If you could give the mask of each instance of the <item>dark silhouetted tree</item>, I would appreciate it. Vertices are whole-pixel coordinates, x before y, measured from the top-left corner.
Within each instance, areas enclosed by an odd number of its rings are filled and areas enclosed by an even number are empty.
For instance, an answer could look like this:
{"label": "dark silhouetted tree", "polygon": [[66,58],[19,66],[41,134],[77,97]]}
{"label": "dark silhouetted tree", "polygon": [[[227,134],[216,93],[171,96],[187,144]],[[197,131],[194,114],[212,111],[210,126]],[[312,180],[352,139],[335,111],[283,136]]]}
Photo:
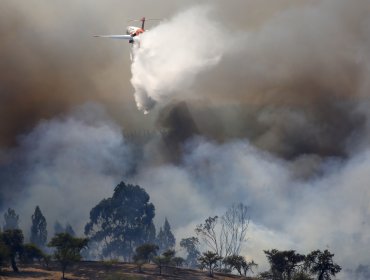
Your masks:
{"label": "dark silhouetted tree", "polygon": [[142,265],[145,263],[149,263],[157,254],[157,252],[159,248],[157,245],[153,244],[148,244],[148,243],[140,246],[135,249],[135,254],[133,257],[133,261],[137,264],[139,272],[142,272]]}
{"label": "dark silhouetted tree", "polygon": [[1,272],[1,267],[5,265],[9,260],[10,253],[8,248],[4,242],[3,240],[3,236],[1,232],[0,233],[0,270]]}
{"label": "dark silhouetted tree", "polygon": [[162,229],[161,227],[157,237],[157,243],[161,252],[163,252],[170,249],[173,249],[175,246],[176,241],[174,236],[171,230],[171,227],[167,219],[166,217],[165,220],[165,221]]}
{"label": "dark silhouetted tree", "polygon": [[305,261],[305,256],[297,253],[293,250],[285,251],[281,251],[274,249],[264,251],[269,262],[271,267],[271,272],[273,276],[273,279],[280,280],[286,279],[291,280],[298,267],[303,265],[304,259]]}
{"label": "dark silhouetted tree", "polygon": [[183,264],[185,261],[186,260],[181,257],[174,257],[172,260],[174,265],[177,267],[179,267],[183,266]]}
{"label": "dark silhouetted tree", "polygon": [[16,258],[21,256],[22,251],[23,249],[23,245],[24,237],[22,231],[18,229],[11,229],[13,230],[8,230],[4,231],[1,235],[1,238],[3,243],[6,247],[9,254],[9,258],[11,263],[12,268],[14,272],[18,272],[19,270],[16,263]]}
{"label": "dark silhouetted tree", "polygon": [[247,262],[245,258],[243,256],[237,255],[231,255],[223,259],[223,263],[225,264],[225,267],[230,269],[231,270],[235,269],[239,274],[241,276],[247,276],[248,271],[253,271],[253,267],[257,267],[258,265],[252,260],[251,262]]}
{"label": "dark silhouetted tree", "polygon": [[135,249],[134,261],[137,260],[142,260],[147,263],[151,261],[153,257],[157,255],[157,252],[159,248],[157,245],[153,244],[148,244],[148,243],[140,246]]}
{"label": "dark silhouetted tree", "polygon": [[31,218],[32,220],[31,231],[30,242],[42,248],[46,245],[47,237],[47,222],[40,209],[39,206],[37,206],[34,213]]}
{"label": "dark silhouetted tree", "polygon": [[36,259],[39,263],[44,258],[44,254],[41,249],[34,244],[32,243],[28,243],[23,245],[22,252],[20,258],[23,263],[33,263]]}
{"label": "dark silhouetted tree", "polygon": [[169,264],[169,262],[168,258],[167,258],[162,255],[158,256],[155,256],[153,259],[153,263],[156,264],[159,270],[159,274],[162,275],[162,271],[163,267]]}
{"label": "dark silhouetted tree", "polygon": [[307,255],[305,263],[305,267],[312,273],[318,276],[318,280],[330,280],[332,276],[334,276],[341,271],[341,267],[337,264],[335,264],[333,260],[334,254],[331,254],[327,249],[323,252],[319,251],[321,250],[316,250]]}
{"label": "dark silhouetted tree", "polygon": [[209,251],[206,252],[204,252],[199,258],[200,266],[208,269],[209,275],[211,277],[213,277],[214,273],[214,269],[218,267],[218,264],[221,259],[223,258],[216,253]]}
{"label": "dark silhouetted tree", "polygon": [[54,258],[60,263],[62,272],[62,279],[65,279],[65,272],[68,266],[75,262],[81,261],[81,250],[85,248],[88,243],[88,239],[84,238],[77,238],[73,237],[67,233],[57,233],[51,240],[48,245],[50,247],[54,247],[57,249],[54,253]]}
{"label": "dark silhouetted tree", "polygon": [[185,238],[180,241],[180,246],[186,250],[187,252],[187,256],[185,260],[186,265],[189,267],[193,268],[197,267],[198,261],[198,259],[200,256],[201,255],[199,249],[198,251],[199,241],[197,237],[188,237],[190,238]]}
{"label": "dark silhouetted tree", "polygon": [[163,254],[159,256],[155,256],[152,261],[156,264],[159,269],[159,272],[161,276],[162,274],[162,270],[168,266],[172,263],[175,256],[175,251],[170,249],[166,251],[162,253]]}
{"label": "dark silhouetted tree", "polygon": [[115,189],[112,197],[103,200],[90,211],[90,221],[85,227],[85,234],[94,242],[100,244],[102,256],[121,256],[130,262],[133,251],[133,249],[145,243],[150,243],[154,241],[155,237],[155,228],[153,223],[153,219],[155,215],[155,209],[152,203],[149,202],[150,197],[141,187],[128,184],[121,182]]}
{"label": "dark silhouetted tree", "polygon": [[17,215],[14,209],[10,208],[8,208],[7,212],[4,213],[4,228],[3,226],[4,231],[9,230],[18,229],[19,227],[19,215]]}

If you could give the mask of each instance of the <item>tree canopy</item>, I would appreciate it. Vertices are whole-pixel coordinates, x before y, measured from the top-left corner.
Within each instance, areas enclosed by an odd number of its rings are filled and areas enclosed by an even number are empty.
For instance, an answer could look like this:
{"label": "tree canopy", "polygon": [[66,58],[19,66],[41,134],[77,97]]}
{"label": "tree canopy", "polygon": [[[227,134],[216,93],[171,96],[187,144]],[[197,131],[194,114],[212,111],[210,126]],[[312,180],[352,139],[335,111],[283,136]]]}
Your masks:
{"label": "tree canopy", "polygon": [[269,262],[271,266],[271,272],[274,278],[279,280],[284,279],[291,280],[295,272],[297,267],[304,262],[305,256],[297,253],[293,250],[281,251],[274,249],[264,251]]}
{"label": "tree canopy", "polygon": [[335,264],[333,260],[334,254],[330,253],[327,249],[323,252],[319,251],[321,250],[316,250],[307,255],[305,264],[311,273],[315,274],[318,276],[318,280],[330,280],[332,275],[333,276],[334,276],[341,271],[341,267],[337,264]]}
{"label": "tree canopy", "polygon": [[199,260],[201,267],[207,268],[209,273],[209,277],[213,277],[214,269],[218,267],[218,264],[221,259],[223,258],[216,253],[209,251],[206,252],[204,252],[200,258],[199,256]]}
{"label": "tree canopy", "polygon": [[48,245],[50,247],[54,247],[57,249],[54,253],[54,257],[61,265],[63,276],[63,280],[64,278],[65,270],[71,263],[76,262],[81,260],[81,250],[86,247],[88,243],[88,239],[84,238],[76,238],[67,233],[57,233],[51,240]]}
{"label": "tree canopy", "polygon": [[155,215],[155,209],[153,204],[149,202],[150,197],[142,187],[127,184],[121,182],[114,190],[113,197],[104,199],[90,211],[90,220],[85,227],[85,234],[89,237],[91,241],[100,244],[102,255],[104,257],[120,256],[129,261],[135,248],[145,243],[152,243],[155,239],[155,228],[153,223],[153,219]]}

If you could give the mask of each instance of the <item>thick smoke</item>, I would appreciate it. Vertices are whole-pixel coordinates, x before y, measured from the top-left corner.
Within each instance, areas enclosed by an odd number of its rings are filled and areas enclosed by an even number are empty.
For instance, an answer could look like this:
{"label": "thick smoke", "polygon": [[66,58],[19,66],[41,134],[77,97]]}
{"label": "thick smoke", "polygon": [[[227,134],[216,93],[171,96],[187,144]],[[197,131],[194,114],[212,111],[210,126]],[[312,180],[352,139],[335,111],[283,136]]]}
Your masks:
{"label": "thick smoke", "polygon": [[[246,1],[230,6],[218,1],[209,1],[209,7],[194,7],[187,10],[164,1],[149,7],[156,14],[149,17],[169,17],[145,34],[132,65],[132,90],[130,83],[128,47],[116,42],[98,41],[88,37],[95,33],[116,33],[116,28],[124,23],[113,2],[98,5],[94,10],[88,2],[69,10],[54,4],[35,6],[37,13],[22,1],[6,2],[0,11],[0,31],[4,39],[0,45],[1,57],[6,63],[1,65],[1,144],[14,147],[0,150],[1,208],[14,207],[21,214],[22,227],[27,230],[32,212],[38,203],[51,226],[56,219],[71,223],[80,235],[87,220],[89,209],[104,197],[110,196],[115,185],[121,180],[139,184],[148,191],[156,208],[157,223],[168,217],[179,239],[193,234],[194,226],[208,216],[220,214],[232,203],[243,202],[250,207],[251,222],[245,255],[264,265],[263,249],[295,249],[302,253],[315,249],[329,249],[342,266],[353,271],[352,279],[365,277],[370,260],[367,250],[370,244],[369,204],[370,194],[368,189],[370,158],[368,121],[370,58],[370,26],[368,1],[364,0],[284,1]],[[130,131],[156,127],[165,131],[142,142],[123,138]],[[140,109],[147,110],[157,102],[158,107],[145,117],[134,108],[133,91]],[[134,4],[126,18],[143,11]],[[102,104],[78,106],[88,100]],[[99,19],[110,23],[96,23]]]}
{"label": "thick smoke", "polygon": [[132,65],[132,77],[131,82],[135,90],[135,98],[138,108],[146,113],[158,102],[162,102],[170,100],[179,95],[181,99],[186,99],[191,93],[191,86],[199,73],[217,64],[220,60],[226,46],[224,31],[216,22],[209,19],[209,12],[207,8],[193,8],[176,16],[170,20],[164,22],[154,28],[149,32],[142,35],[140,46],[137,46],[134,52],[134,59]]}
{"label": "thick smoke", "polygon": [[[313,5],[305,5],[286,9],[259,26],[246,31],[239,28],[229,29],[215,20],[217,13],[203,7],[193,8],[156,27],[142,37],[142,45],[136,50],[136,54],[132,67],[132,82],[138,107],[144,111],[150,109],[156,103],[168,103],[174,100],[187,100],[196,104],[202,101],[200,122],[206,125],[203,132],[210,133],[211,138],[248,137],[259,147],[289,158],[305,154],[318,154],[324,156],[348,156],[348,139],[364,128],[365,120],[364,113],[356,110],[359,101],[367,95],[366,90],[368,70],[368,20],[366,16],[369,9],[366,1],[356,1],[356,6],[344,1],[324,1]],[[220,110],[216,114],[216,118],[207,118],[208,113],[213,106],[224,107],[233,107],[232,113]],[[224,120],[220,118],[227,117],[225,128],[215,124]],[[230,126],[235,126],[235,130],[230,132]],[[193,40],[187,43],[188,37]],[[212,130],[212,124],[217,131]]]}
{"label": "thick smoke", "polygon": [[41,122],[28,134],[20,138],[16,157],[12,159],[19,166],[13,166],[13,176],[18,179],[14,182],[2,182],[14,185],[24,184],[28,187],[15,194],[11,192],[3,193],[3,198],[10,197],[17,198],[16,202],[8,204],[21,213],[21,227],[29,230],[31,221],[30,217],[37,204],[44,211],[48,222],[49,232],[53,232],[53,223],[57,220],[63,223],[71,223],[80,234],[84,226],[82,222],[88,220],[89,212],[100,200],[113,191],[114,187],[125,174],[129,174],[133,165],[134,155],[130,147],[123,138],[121,128],[111,121],[99,106],[90,104],[84,106],[65,116],[58,117],[48,121]]}

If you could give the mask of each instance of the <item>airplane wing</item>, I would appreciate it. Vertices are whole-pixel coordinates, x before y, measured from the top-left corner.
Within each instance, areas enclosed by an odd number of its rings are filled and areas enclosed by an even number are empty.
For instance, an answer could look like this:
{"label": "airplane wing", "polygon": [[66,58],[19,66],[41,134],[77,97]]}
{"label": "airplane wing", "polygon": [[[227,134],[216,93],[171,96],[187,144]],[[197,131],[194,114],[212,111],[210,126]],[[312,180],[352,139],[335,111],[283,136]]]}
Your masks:
{"label": "airplane wing", "polygon": [[108,38],[117,39],[130,40],[134,38],[130,35],[94,35],[94,37]]}

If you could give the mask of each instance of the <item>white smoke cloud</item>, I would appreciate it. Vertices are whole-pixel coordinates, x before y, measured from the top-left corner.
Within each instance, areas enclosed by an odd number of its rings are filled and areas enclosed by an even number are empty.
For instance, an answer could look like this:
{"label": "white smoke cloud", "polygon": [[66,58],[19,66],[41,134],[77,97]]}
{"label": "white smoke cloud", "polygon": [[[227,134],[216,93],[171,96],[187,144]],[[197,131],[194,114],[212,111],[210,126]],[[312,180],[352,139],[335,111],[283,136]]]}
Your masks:
{"label": "white smoke cloud", "polygon": [[27,185],[17,204],[12,206],[21,214],[21,226],[26,232],[30,229],[31,215],[38,204],[47,218],[49,232],[53,233],[53,223],[57,220],[63,223],[70,223],[79,234],[83,234],[83,228],[88,219],[91,208],[113,191],[123,174],[128,171],[132,157],[129,147],[124,141],[120,127],[115,124],[107,118],[101,108],[94,105],[87,105],[64,117],[58,117],[48,121],[44,121],[34,128],[32,132],[23,136],[20,142],[20,148],[23,152],[22,158],[26,165],[25,169],[17,171]]}
{"label": "white smoke cloud", "polygon": [[215,65],[219,62],[226,49],[225,33],[221,25],[211,19],[209,8],[203,6],[190,9],[177,15],[173,18],[163,22],[159,25],[141,36],[141,45],[134,50],[134,57],[132,65],[132,77],[131,82],[135,90],[135,98],[138,108],[146,112],[152,108],[156,102],[168,102],[172,99],[178,96],[188,98],[191,93],[191,87],[196,79],[198,74]]}
{"label": "white smoke cloud", "polygon": [[137,180],[149,193],[157,209],[157,218],[160,223],[167,216],[175,227],[178,239],[193,235],[195,226],[208,216],[221,215],[227,207],[236,202],[242,202],[250,207],[251,224],[244,254],[256,260],[266,269],[266,260],[262,250],[274,248],[283,250],[294,249],[304,254],[316,249],[328,249],[336,254],[335,259],[344,267],[355,267],[360,263],[370,263],[367,249],[370,245],[370,224],[368,220],[370,213],[370,192],[367,186],[370,176],[367,171],[370,167],[370,151],[354,157],[346,163],[340,160],[330,160],[319,162],[319,169],[325,170],[324,175],[305,180],[296,180],[295,175],[295,167],[288,162],[256,149],[246,141],[231,142],[221,145],[202,140],[193,143],[184,159],[184,164],[179,167],[166,166],[159,168],[149,168],[140,172],[137,176]]}

